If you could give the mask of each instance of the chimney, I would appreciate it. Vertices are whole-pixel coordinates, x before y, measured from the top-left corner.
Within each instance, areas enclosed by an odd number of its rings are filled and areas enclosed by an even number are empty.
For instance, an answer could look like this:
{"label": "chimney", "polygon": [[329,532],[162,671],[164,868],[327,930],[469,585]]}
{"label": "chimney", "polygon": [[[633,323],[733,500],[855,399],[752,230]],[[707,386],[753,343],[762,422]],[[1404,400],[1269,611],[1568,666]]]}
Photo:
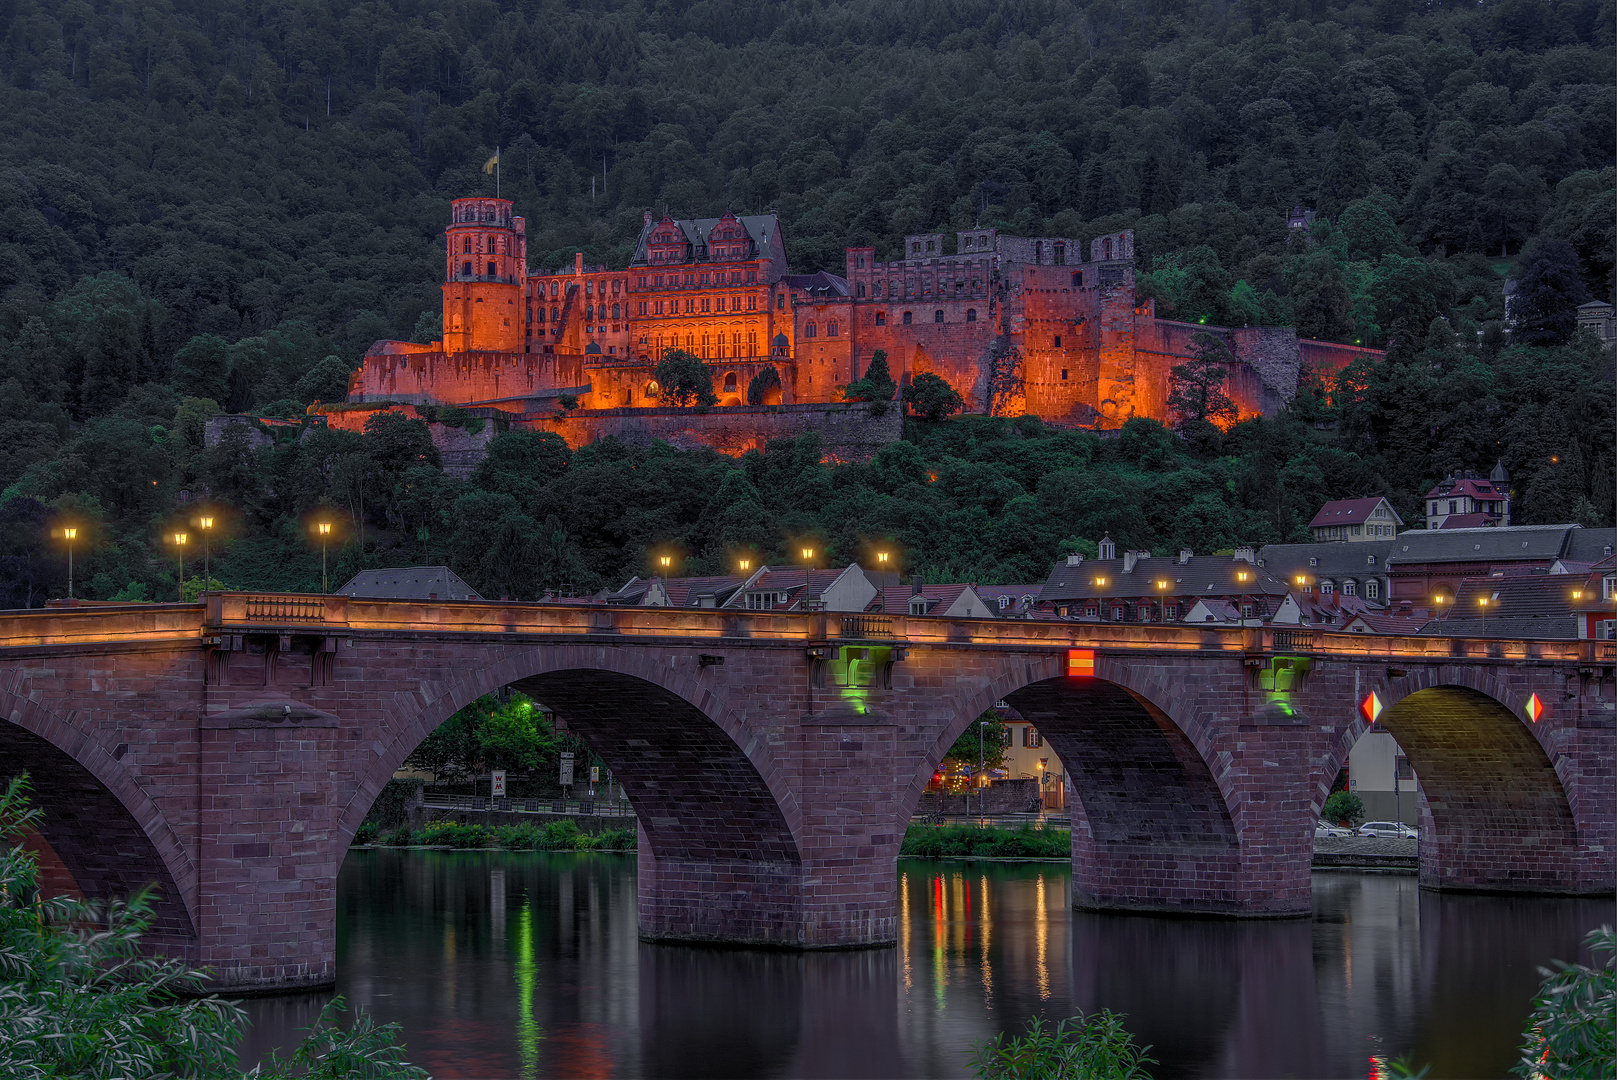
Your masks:
{"label": "chimney", "polygon": [[1245,561],[1249,563],[1255,563],[1255,556],[1254,549],[1249,545],[1244,545],[1234,549],[1232,558],[1236,561]]}
{"label": "chimney", "polygon": [[575,255],[575,266],[574,270],[575,276],[582,276],[583,270],[582,253],[578,251]]}
{"label": "chimney", "polygon": [[1124,553],[1123,560],[1123,570],[1122,572],[1126,574],[1132,572],[1137,563],[1143,559],[1148,558],[1150,553],[1147,551],[1139,551],[1129,550]]}
{"label": "chimney", "polygon": [[1115,542],[1107,535],[1098,543],[1098,558],[1104,560],[1116,559],[1116,549]]}
{"label": "chimney", "polygon": [[1185,547],[1180,550],[1178,558],[1178,562],[1182,565],[1187,564],[1193,556],[1192,549]]}
{"label": "chimney", "polygon": [[648,209],[643,212],[643,220],[644,226],[649,227],[652,223],[652,212]]}
{"label": "chimney", "polygon": [[1080,566],[1083,561],[1083,555],[1076,553],[1069,553],[1066,557],[1066,565],[1070,567]]}

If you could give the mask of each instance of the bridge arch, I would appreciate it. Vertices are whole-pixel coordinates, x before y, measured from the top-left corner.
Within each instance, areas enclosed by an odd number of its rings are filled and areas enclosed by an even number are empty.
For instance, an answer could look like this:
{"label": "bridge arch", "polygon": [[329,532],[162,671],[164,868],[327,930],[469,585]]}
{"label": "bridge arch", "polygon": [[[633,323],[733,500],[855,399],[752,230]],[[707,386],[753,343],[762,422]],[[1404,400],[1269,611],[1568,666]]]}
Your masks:
{"label": "bridge arch", "polygon": [[[1420,782],[1420,879],[1423,887],[1452,890],[1548,893],[1610,893],[1613,883],[1600,880],[1598,852],[1610,841],[1577,814],[1578,778],[1574,760],[1555,746],[1564,731],[1564,718],[1551,717],[1536,723],[1525,718],[1526,700],[1535,690],[1517,690],[1501,676],[1471,665],[1418,670],[1362,687],[1361,699],[1373,690],[1383,704],[1378,721],[1403,750]],[[1315,793],[1317,812],[1354,744],[1373,724],[1359,710],[1331,746],[1318,777]]]}
{"label": "bridge arch", "polygon": [[731,708],[717,679],[706,678],[694,652],[587,646],[517,648],[486,664],[461,672],[432,701],[416,701],[341,813],[339,833],[348,842],[384,785],[419,743],[458,709],[504,686],[513,686],[553,709],[608,765],[640,821],[641,933],[663,938],[737,940],[736,926],[743,925],[741,940],[798,945],[794,910],[803,861],[798,841],[802,812],[787,790],[787,779],[764,740]]}
{"label": "bridge arch", "polygon": [[39,833],[56,853],[86,898],[103,899],[127,896],[148,885],[155,885],[154,922],[146,940],[169,953],[194,961],[197,947],[197,871],[190,853],[146,791],[99,742],[52,711],[12,689],[0,688],[0,780],[26,771],[31,779],[31,803],[41,811]]}
{"label": "bridge arch", "polygon": [[1242,836],[1233,803],[1211,763],[1218,761],[1208,725],[1144,667],[1101,657],[1093,678],[1068,678],[1064,653],[1019,659],[973,692],[960,694],[950,720],[927,752],[924,771],[916,777],[907,796],[906,811],[912,814],[927,780],[953,742],[985,711],[1002,699],[1036,727],[1063,762],[1072,784],[1068,794],[1073,833],[1074,900],[1077,907],[1235,914],[1274,914],[1237,894]]}

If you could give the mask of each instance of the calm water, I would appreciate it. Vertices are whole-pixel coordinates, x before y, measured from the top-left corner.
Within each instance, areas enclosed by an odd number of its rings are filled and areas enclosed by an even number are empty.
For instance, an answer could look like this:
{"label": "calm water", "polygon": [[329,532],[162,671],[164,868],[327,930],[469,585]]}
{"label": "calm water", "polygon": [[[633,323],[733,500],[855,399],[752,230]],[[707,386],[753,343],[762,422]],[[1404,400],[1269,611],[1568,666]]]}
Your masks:
{"label": "calm water", "polygon": [[[920,1077],[965,1075],[968,1047],[1035,1014],[1060,1017],[1104,1007],[1126,1013],[1137,1041],[1152,1044],[1156,1077],[1374,1076],[1377,1060],[1410,1052],[1439,1076],[1503,1076],[1509,1067],[1542,963],[1575,955],[1583,932],[1612,917],[1611,902],[1443,896],[1420,892],[1412,876],[1317,873],[1312,921],[1244,923],[1083,914],[1070,911],[1069,875],[1061,865],[900,861],[901,939],[898,949],[810,955],[642,944],[635,933],[635,860],[627,856],[367,850],[350,853],[339,884],[338,990],[382,1019],[401,1022],[413,1060],[446,1077]],[[243,1050],[244,1062],[294,1040],[327,997],[304,995],[249,1001],[256,1026]]]}

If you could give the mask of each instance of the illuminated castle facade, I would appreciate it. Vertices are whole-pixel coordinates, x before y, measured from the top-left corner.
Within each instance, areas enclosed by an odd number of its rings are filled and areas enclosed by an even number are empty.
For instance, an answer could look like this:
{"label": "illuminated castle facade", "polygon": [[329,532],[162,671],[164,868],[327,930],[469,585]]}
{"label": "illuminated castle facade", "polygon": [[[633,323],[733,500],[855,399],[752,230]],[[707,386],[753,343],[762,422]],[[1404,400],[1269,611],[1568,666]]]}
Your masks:
{"label": "illuminated castle facade", "polygon": [[1302,366],[1333,371],[1367,350],[1300,340],[1287,328],[1216,328],[1156,319],[1151,305],[1136,298],[1132,230],[1099,237],[1087,246],[1072,238],[1019,238],[988,229],[906,236],[903,260],[879,262],[872,247],[847,248],[844,275],[790,273],[784,236],[775,213],[686,220],[647,213],[629,266],[585,266],[580,255],[571,267],[530,272],[523,217],[514,215],[511,201],[477,197],[455,201],[447,230],[442,339],[429,344],[379,341],[367,353],[350,386],[349,407],[369,404],[455,405],[500,410],[512,423],[556,428],[574,443],[614,430],[607,414],[599,424],[558,426],[558,418],[609,413],[618,418],[661,406],[654,368],[666,349],[682,348],[708,364],[720,405],[691,426],[746,429],[748,385],[762,370],[773,367],[780,385],[756,404],[779,414],[780,408],[840,402],[841,388],[861,376],[878,349],[901,386],[925,371],[943,377],[963,397],[968,413],[1031,414],[1075,426],[1115,428],[1132,415],[1167,420],[1172,367],[1192,355],[1196,331],[1214,330],[1223,336],[1236,358],[1226,388],[1244,418],[1278,409],[1295,391]]}

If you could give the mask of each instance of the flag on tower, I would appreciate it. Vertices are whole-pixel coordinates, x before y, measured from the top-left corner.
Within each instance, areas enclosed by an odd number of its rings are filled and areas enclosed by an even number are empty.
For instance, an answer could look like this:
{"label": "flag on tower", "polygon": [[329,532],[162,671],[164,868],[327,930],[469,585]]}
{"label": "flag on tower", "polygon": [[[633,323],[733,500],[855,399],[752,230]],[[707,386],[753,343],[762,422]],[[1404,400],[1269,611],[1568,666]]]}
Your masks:
{"label": "flag on tower", "polygon": [[497,150],[496,152],[485,164],[482,171],[486,174],[493,174],[499,163],[499,154]]}

